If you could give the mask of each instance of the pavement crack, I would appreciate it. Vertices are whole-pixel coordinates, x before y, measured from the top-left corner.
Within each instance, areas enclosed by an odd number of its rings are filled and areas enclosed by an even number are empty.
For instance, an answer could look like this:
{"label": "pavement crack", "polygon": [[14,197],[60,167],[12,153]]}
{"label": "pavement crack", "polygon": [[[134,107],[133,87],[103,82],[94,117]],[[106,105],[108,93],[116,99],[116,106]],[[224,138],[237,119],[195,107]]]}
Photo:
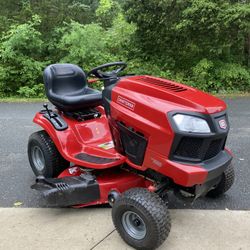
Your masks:
{"label": "pavement crack", "polygon": [[107,238],[115,231],[117,230],[115,229],[114,229],[102,239],[98,242],[92,247],[89,249],[92,250],[94,249],[99,245]]}

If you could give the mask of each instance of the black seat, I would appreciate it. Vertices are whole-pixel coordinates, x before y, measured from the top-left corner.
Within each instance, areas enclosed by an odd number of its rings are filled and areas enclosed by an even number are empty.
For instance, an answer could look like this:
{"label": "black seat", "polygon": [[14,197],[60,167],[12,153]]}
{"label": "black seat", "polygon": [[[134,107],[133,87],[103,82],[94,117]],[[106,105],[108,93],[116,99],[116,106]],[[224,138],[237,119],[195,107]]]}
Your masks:
{"label": "black seat", "polygon": [[54,104],[59,110],[66,111],[78,111],[87,108],[95,107],[102,104],[102,96],[101,92],[88,87],[86,76],[84,72],[81,68],[76,65],[70,64],[52,64],[47,67],[44,71],[44,79],[46,94],[50,102]]}

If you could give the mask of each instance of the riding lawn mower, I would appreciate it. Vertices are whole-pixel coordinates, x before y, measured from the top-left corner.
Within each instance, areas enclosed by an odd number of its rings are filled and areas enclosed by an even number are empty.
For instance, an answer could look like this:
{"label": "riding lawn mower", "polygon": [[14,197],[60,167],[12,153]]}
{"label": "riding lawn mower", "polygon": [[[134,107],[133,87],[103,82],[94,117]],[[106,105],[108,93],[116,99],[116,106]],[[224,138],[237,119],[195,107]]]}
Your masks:
{"label": "riding lawn mower", "polygon": [[[229,126],[225,103],[217,98],[191,87],[168,80],[147,75],[121,74],[128,64],[121,62],[113,62],[96,67],[86,74],[80,67],[72,64],[52,64],[44,70],[44,80],[46,95],[55,108],[51,110],[47,104],[34,116],[34,122],[44,129],[34,133],[30,136],[28,144],[28,155],[31,167],[36,176],[36,182],[31,188],[41,191],[48,205],[54,207],[71,207],[78,208],[109,203],[112,207],[112,217],[114,225],[123,240],[135,249],[155,249],[163,243],[170,231],[171,223],[168,208],[169,192],[193,200],[203,196],[217,197],[225,193],[233,185],[234,175],[231,151],[225,147]],[[102,93],[88,86],[97,81],[102,81],[104,86]]]}

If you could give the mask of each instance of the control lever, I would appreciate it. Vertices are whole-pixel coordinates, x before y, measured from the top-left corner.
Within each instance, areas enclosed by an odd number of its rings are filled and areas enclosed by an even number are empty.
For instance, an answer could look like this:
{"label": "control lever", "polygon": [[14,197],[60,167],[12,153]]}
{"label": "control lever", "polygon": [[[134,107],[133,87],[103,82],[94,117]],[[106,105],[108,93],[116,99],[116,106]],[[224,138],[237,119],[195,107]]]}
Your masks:
{"label": "control lever", "polygon": [[43,104],[43,106],[47,112],[49,116],[49,118],[53,118],[54,116],[55,115],[51,115],[51,113],[48,107],[48,104],[44,103],[46,104]]}
{"label": "control lever", "polygon": [[43,105],[44,109],[41,110],[40,114],[42,114],[44,118],[45,118],[53,125],[56,130],[61,131],[67,129],[68,127],[67,123],[64,120],[57,112],[53,112],[52,110],[48,108],[48,104],[44,103]]}

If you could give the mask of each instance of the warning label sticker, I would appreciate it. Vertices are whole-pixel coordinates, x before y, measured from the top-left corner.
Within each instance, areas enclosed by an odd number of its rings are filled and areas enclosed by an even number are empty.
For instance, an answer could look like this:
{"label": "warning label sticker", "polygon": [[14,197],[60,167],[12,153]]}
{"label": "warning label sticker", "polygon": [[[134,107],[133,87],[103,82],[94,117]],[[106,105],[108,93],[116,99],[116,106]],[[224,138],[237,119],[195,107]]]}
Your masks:
{"label": "warning label sticker", "polygon": [[99,145],[97,146],[99,147],[106,150],[113,148],[114,148],[114,144],[113,141],[109,141],[111,142],[107,142]]}

